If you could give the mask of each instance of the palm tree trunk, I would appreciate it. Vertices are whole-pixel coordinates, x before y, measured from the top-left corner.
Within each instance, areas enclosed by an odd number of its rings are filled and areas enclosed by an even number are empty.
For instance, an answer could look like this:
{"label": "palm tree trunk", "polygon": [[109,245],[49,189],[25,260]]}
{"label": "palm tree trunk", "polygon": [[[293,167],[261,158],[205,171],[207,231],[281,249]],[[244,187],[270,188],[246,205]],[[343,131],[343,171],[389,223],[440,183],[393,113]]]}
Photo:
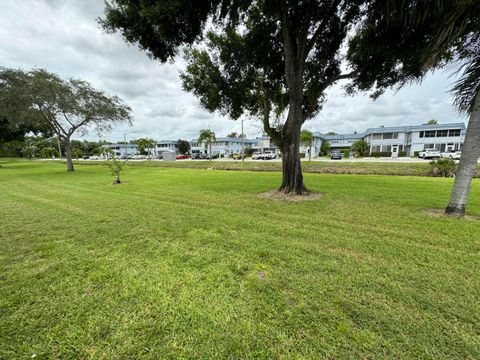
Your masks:
{"label": "palm tree trunk", "polygon": [[447,214],[462,217],[464,216],[470,190],[472,180],[477,171],[477,164],[480,153],[480,92],[478,92],[475,98],[467,129],[464,143],[462,147],[462,154],[459,162],[453,187],[450,200],[445,212]]}
{"label": "palm tree trunk", "polygon": [[311,154],[312,144],[310,141],[309,150],[309,161],[311,161]]}
{"label": "palm tree trunk", "polygon": [[209,142],[209,161],[212,161],[212,153],[211,146],[211,142]]}

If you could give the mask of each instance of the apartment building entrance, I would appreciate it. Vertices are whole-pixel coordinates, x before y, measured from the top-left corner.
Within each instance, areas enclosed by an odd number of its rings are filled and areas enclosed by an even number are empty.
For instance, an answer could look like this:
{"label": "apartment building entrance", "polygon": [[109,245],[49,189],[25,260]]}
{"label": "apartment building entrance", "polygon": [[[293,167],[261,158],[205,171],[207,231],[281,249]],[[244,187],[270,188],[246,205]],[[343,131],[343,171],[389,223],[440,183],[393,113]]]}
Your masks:
{"label": "apartment building entrance", "polygon": [[396,158],[398,157],[399,147],[398,145],[392,145],[391,150],[391,156],[392,158]]}

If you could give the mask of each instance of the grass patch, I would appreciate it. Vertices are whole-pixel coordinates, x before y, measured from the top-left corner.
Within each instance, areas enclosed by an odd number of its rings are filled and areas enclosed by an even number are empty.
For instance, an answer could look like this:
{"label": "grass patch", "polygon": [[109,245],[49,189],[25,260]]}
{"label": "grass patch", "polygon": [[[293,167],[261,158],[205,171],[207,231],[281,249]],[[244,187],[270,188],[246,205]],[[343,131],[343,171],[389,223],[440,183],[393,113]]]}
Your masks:
{"label": "grass patch", "polygon": [[[433,176],[429,162],[415,163],[372,162],[350,162],[302,161],[302,168],[305,173],[341,174],[370,175],[420,176]],[[172,168],[199,169],[238,171],[275,172],[282,172],[282,162],[274,161],[248,161],[244,162],[238,161],[177,161],[173,162],[153,161],[130,161],[128,165],[132,166]],[[102,161],[77,161],[76,165],[103,165]],[[480,178],[480,164],[476,176]]]}
{"label": "grass patch", "polygon": [[[315,358],[458,358],[480,358],[480,276],[480,222],[429,216],[424,209],[444,207],[448,199],[453,179],[418,177],[353,176],[324,174],[306,174],[307,187],[323,194],[318,200],[298,203],[258,199],[257,194],[279,186],[280,173],[229,172],[158,167],[127,166],[122,186],[111,186],[112,179],[105,166],[78,166],[76,173],[67,173],[63,164],[36,162],[3,162],[0,174],[0,358],[88,358]],[[472,216],[480,216],[480,183],[475,179],[468,211]]]}
{"label": "grass patch", "polygon": [[[431,176],[431,171],[428,163],[391,163],[387,162],[383,163],[378,162],[340,162],[302,161],[302,168],[304,172],[309,173],[353,174],[360,175],[387,175],[410,176]],[[278,161],[248,161],[244,162],[238,161],[177,161],[173,162],[153,161],[130,161],[128,165],[132,166],[172,168],[199,169],[242,171],[271,172],[282,172],[282,164]],[[79,165],[101,165],[102,161],[83,161],[75,163]]]}

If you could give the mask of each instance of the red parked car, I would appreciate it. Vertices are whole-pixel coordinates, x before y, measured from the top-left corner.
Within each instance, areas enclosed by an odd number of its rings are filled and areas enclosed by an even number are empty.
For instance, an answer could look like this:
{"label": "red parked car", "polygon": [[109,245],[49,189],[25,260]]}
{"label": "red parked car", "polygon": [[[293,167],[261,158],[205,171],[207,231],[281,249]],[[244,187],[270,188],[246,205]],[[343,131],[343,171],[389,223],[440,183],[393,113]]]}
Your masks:
{"label": "red parked car", "polygon": [[189,155],[179,154],[180,155],[176,155],[176,160],[180,160],[189,159],[190,157]]}

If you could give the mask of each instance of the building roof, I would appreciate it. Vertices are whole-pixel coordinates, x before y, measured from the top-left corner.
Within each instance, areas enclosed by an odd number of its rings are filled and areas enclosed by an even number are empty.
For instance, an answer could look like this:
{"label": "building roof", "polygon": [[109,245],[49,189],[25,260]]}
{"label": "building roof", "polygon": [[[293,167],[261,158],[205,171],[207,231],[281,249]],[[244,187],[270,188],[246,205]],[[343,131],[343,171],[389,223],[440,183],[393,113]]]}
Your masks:
{"label": "building roof", "polygon": [[133,147],[137,147],[137,145],[135,144],[105,144],[101,146],[104,147],[117,147],[122,148]]}
{"label": "building roof", "polygon": [[362,139],[364,136],[364,134],[354,133],[355,134],[333,134],[329,135],[325,134],[321,134],[317,137],[323,138],[321,139],[329,141],[334,140],[346,140],[350,139],[353,140]]}
{"label": "building roof", "polygon": [[[242,139],[240,138],[228,137],[217,137],[216,140],[216,142],[234,142],[241,143],[242,141]],[[248,143],[252,143],[257,142],[262,139],[246,139],[248,138],[244,139],[244,142]],[[194,139],[190,141],[193,142],[198,142],[198,139]]]}
{"label": "building roof", "polygon": [[413,126],[404,126],[386,127],[368,128],[363,135],[364,136],[375,133],[394,132],[408,132],[426,130],[435,130],[452,129],[456,129],[460,128],[461,130],[465,130],[465,125],[462,121],[461,123],[436,124],[425,124]]}
{"label": "building roof", "polygon": [[172,145],[170,144],[176,145],[177,143],[177,141],[169,140],[161,140],[156,142],[156,145]]}

